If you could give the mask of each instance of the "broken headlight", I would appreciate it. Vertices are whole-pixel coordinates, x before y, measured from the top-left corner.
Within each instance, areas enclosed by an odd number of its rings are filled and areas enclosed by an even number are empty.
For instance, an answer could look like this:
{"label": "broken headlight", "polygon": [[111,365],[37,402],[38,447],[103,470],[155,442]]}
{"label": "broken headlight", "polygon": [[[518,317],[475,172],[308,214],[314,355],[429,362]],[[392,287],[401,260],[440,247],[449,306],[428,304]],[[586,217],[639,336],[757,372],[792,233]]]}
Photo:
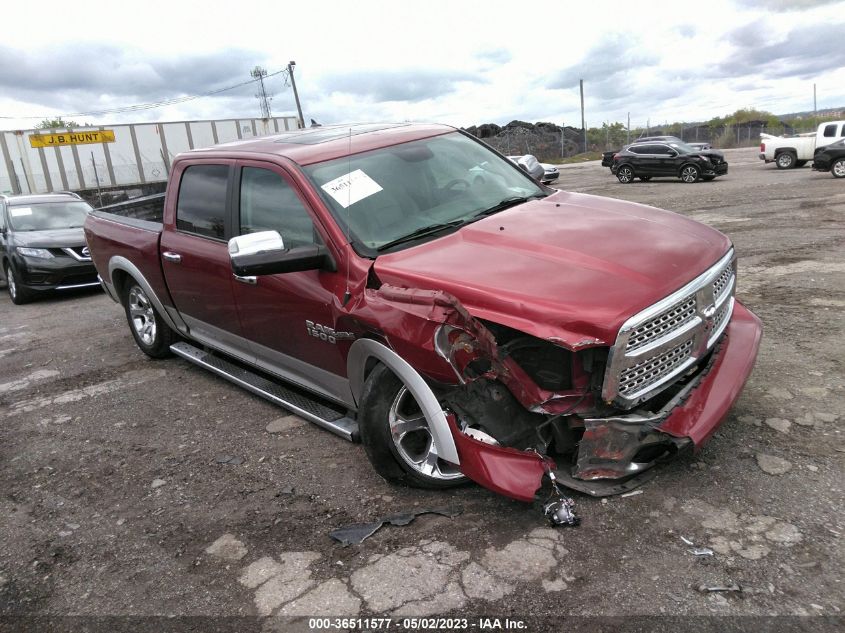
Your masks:
{"label": "broken headlight", "polygon": [[449,363],[461,383],[473,380],[489,372],[492,366],[491,359],[486,355],[482,345],[476,338],[464,330],[450,325],[441,325],[436,332],[434,341],[436,353]]}

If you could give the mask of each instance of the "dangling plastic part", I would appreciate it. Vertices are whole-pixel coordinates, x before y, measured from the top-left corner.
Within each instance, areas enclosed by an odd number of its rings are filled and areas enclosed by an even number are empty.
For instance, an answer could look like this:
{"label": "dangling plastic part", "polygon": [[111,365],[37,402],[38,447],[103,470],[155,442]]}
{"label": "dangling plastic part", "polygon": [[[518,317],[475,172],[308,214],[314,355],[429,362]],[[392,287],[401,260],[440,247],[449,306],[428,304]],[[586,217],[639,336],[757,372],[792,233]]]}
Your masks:
{"label": "dangling plastic part", "polygon": [[575,503],[573,499],[564,495],[557,482],[556,476],[552,470],[548,460],[543,456],[537,453],[538,458],[540,459],[551,484],[552,490],[548,499],[543,505],[543,513],[552,527],[569,526],[573,527],[580,524],[580,517],[576,516],[575,511]]}

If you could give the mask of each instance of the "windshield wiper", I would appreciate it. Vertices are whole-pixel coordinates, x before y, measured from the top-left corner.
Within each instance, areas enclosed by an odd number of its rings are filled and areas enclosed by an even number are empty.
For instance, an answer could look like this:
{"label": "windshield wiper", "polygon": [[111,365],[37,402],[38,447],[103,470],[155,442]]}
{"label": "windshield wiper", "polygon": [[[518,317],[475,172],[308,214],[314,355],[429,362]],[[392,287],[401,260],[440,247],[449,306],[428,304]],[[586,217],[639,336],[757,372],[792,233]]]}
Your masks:
{"label": "windshield wiper", "polygon": [[535,194],[530,196],[514,196],[505,198],[498,203],[490,207],[475,214],[475,218],[492,215],[494,214],[530,200],[542,198],[546,197],[546,194]]}
{"label": "windshield wiper", "polygon": [[409,234],[386,243],[376,248],[377,252],[381,252],[395,246],[434,234],[452,228],[459,226],[467,222],[463,219],[429,225],[418,229]]}

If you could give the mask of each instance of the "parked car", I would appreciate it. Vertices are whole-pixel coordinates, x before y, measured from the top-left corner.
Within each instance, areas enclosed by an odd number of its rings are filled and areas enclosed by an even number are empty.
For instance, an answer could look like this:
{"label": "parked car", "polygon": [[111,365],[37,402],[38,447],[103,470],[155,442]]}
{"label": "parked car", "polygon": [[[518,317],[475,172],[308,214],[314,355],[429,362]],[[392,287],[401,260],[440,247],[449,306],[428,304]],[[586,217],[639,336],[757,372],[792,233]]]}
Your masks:
{"label": "parked car", "polygon": [[[710,144],[705,142],[683,142],[680,138],[672,136],[658,136],[654,137],[640,137],[633,142],[623,147],[623,149],[628,149],[631,145],[647,143],[676,143],[688,146],[696,151],[711,150],[712,148]],[[602,166],[609,167],[613,166],[613,158],[620,150],[603,152],[602,157]],[[719,155],[723,159],[724,155],[720,152]]]}
{"label": "parked car", "polygon": [[545,170],[534,155],[528,154],[521,156],[508,156],[507,158],[519,166],[534,179],[539,181],[544,177]]}
{"label": "parked car", "polygon": [[73,192],[30,195],[0,196],[0,269],[11,299],[16,304],[25,304],[44,292],[99,286],[97,273],[86,245],[82,227],[91,207]]}
{"label": "parked car", "polygon": [[556,180],[559,176],[559,171],[557,167],[551,164],[544,163],[540,163],[541,167],[545,170],[541,180],[544,184],[548,184]]}
{"label": "parked car", "polygon": [[845,140],[841,140],[824,147],[816,148],[812,168],[815,170],[827,171],[828,169],[835,178],[845,178]]}
{"label": "parked car", "polygon": [[638,178],[643,181],[647,181],[654,177],[676,177],[687,183],[694,183],[700,179],[707,181],[728,173],[728,164],[722,153],[714,150],[698,151],[683,143],[644,143],[632,145],[614,155],[611,170],[621,183],[627,184]]}
{"label": "parked car", "polygon": [[786,137],[782,137],[761,133],[761,143],[758,157],[766,163],[775,162],[778,169],[789,169],[797,167],[803,167],[808,161],[813,160],[816,148],[826,146],[845,138],[845,121],[836,121],[819,124],[816,132]]}
{"label": "parked car", "polygon": [[[96,211],[85,220],[86,235],[108,296],[123,306],[132,337],[143,352],[156,359],[173,353],[274,402],[347,439],[360,439],[376,471],[389,481],[432,488],[451,487],[469,479],[506,496],[531,502],[549,471],[563,485],[597,496],[624,492],[644,482],[642,473],[676,452],[700,446],[714,433],[740,392],[754,365],[761,333],[759,320],[736,299],[736,254],[728,237],[689,218],[630,202],[548,189],[467,133],[442,125],[401,124],[309,129],[183,153],[172,161],[161,222]],[[474,182],[479,166],[496,177]]]}

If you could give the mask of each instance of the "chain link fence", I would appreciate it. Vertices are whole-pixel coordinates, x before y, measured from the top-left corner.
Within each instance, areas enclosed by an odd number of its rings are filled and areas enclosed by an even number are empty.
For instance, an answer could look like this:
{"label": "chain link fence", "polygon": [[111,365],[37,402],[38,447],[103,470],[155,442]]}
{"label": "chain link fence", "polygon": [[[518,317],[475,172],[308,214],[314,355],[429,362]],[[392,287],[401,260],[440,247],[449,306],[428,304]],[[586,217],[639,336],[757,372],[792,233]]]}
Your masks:
{"label": "chain link fence", "polygon": [[637,127],[627,130],[620,124],[604,125],[600,128],[588,128],[586,144],[583,129],[570,127],[561,127],[551,123],[542,122],[534,124],[521,121],[514,121],[504,126],[489,124],[469,127],[465,129],[505,155],[517,155],[532,154],[543,162],[553,162],[581,153],[597,153],[616,150],[642,136],[656,136],[667,135],[676,136],[687,142],[706,142],[717,148],[755,147],[761,143],[760,133],[783,136],[815,132],[818,126],[813,121],[803,125],[767,126],[765,122],[757,121],[732,125],[714,126],[703,125],[693,126],[672,125],[648,127]]}

